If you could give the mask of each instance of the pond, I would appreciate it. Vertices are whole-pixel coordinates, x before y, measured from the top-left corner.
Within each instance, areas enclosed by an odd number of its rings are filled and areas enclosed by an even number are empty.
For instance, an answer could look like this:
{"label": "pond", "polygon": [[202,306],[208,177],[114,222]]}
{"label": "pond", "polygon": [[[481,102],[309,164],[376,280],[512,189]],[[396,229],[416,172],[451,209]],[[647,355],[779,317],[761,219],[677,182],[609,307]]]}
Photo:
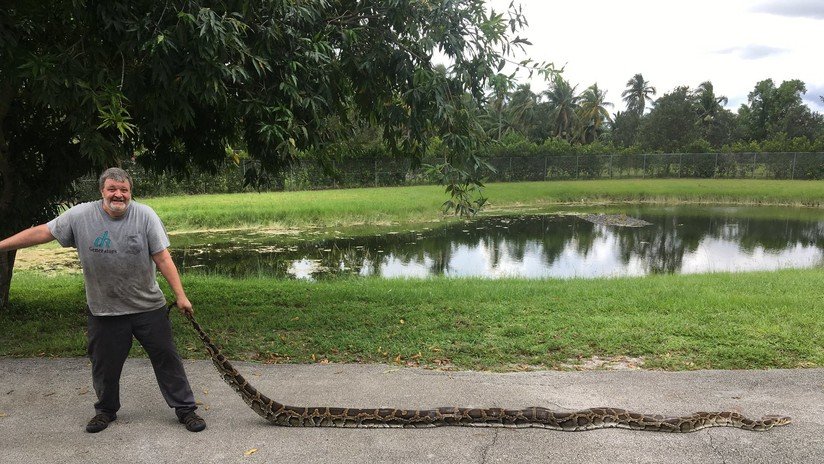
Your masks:
{"label": "pond", "polygon": [[[354,231],[315,232],[324,238],[313,238],[311,234],[296,236],[227,233],[192,235],[173,238],[173,251],[173,256],[181,271],[234,276],[264,276],[315,279],[346,275],[419,278],[434,276],[501,278],[550,278],[628,276],[670,273],[738,272],[824,266],[824,219],[818,210],[796,208],[716,207],[612,207],[559,210],[549,214],[487,217],[444,225],[432,224],[414,229],[364,235]],[[626,226],[627,219],[636,221],[635,227]],[[617,217],[619,226],[608,219]]]}

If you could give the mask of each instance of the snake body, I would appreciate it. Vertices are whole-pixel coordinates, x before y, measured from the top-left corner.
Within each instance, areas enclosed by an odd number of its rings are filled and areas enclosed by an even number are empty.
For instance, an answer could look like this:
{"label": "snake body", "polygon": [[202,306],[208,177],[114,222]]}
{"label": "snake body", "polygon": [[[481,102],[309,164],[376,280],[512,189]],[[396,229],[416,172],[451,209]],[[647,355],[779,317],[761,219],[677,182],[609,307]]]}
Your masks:
{"label": "snake body", "polygon": [[570,412],[553,411],[542,407],[531,407],[520,409],[447,407],[422,410],[384,408],[366,409],[331,407],[301,407],[285,405],[268,398],[249,383],[230,363],[211,340],[191,314],[186,315],[205,346],[207,352],[220,375],[241,397],[254,412],[275,425],[297,427],[417,428],[445,426],[501,427],[522,428],[532,427],[563,431],[581,431],[605,428],[623,428],[637,430],[667,432],[692,432],[709,427],[727,426],[756,431],[762,431],[791,423],[790,417],[773,415],[756,420],[749,419],[736,412],[699,412],[682,416],[667,416],[636,413],[622,409],[603,407],[586,409]]}

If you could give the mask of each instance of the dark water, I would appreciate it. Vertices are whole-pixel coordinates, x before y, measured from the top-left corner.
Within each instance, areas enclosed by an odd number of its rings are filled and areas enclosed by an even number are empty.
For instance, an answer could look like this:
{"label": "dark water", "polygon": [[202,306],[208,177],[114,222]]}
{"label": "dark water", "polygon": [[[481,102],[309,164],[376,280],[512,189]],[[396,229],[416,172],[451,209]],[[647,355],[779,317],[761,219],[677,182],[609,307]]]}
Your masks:
{"label": "dark water", "polygon": [[512,277],[530,278],[623,276],[668,273],[738,272],[824,266],[824,216],[817,210],[781,208],[697,208],[693,207],[645,208],[610,209],[653,224],[638,228],[594,224],[578,216],[566,214],[549,214],[486,218],[439,227],[433,226],[416,230],[376,235],[345,237],[313,240],[309,237],[292,238],[229,234],[188,237],[186,246],[173,245],[173,255],[182,271],[237,276],[260,275],[278,277],[319,278],[350,275],[393,277],[464,276],[493,278]]}

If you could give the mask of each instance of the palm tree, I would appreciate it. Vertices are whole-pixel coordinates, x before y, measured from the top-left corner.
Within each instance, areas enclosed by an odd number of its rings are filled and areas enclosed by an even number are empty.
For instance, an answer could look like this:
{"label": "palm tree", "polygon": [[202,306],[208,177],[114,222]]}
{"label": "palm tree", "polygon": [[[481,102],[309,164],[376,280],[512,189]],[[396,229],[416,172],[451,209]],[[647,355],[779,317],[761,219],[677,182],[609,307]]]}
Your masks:
{"label": "palm tree", "polygon": [[691,96],[694,109],[698,117],[698,121],[701,131],[701,137],[714,145],[721,145],[732,136],[732,130],[729,126],[729,118],[724,113],[730,113],[722,108],[728,101],[727,97],[723,96],[716,96],[712,83],[709,80],[699,85],[697,89],[693,91]]}
{"label": "palm tree", "polygon": [[507,107],[508,119],[511,122],[512,128],[521,133],[526,137],[529,138],[535,119],[535,109],[538,104],[538,96],[531,89],[530,84],[520,84],[512,93]]}
{"label": "palm tree", "polygon": [[727,96],[715,96],[713,85],[709,80],[699,85],[697,89],[693,93],[696,109],[703,124],[710,124],[728,101]]}
{"label": "palm tree", "polygon": [[500,141],[505,132],[505,130],[509,125],[505,118],[505,109],[512,85],[510,80],[503,75],[499,74],[490,78],[491,93],[487,107],[491,114],[489,115],[494,127],[493,128],[497,134],[496,140]]}
{"label": "palm tree", "polygon": [[561,138],[568,141],[572,140],[574,136],[573,131],[577,118],[576,113],[580,97],[575,95],[575,87],[572,86],[559,75],[555,75],[554,79],[549,89],[541,94],[547,97],[550,108],[550,120],[551,128],[550,132],[551,136]]}
{"label": "palm tree", "polygon": [[589,143],[593,142],[600,132],[605,121],[613,122],[606,107],[613,107],[612,103],[605,101],[606,96],[606,92],[598,88],[597,82],[584,91],[580,98],[580,105],[578,111],[578,120],[581,128],[580,135],[582,143]]}
{"label": "palm tree", "polygon": [[627,111],[636,112],[640,117],[644,112],[646,101],[652,102],[651,95],[655,95],[656,91],[655,87],[650,86],[648,81],[644,81],[643,75],[639,73],[627,82],[627,89],[622,94],[623,99],[627,104]]}

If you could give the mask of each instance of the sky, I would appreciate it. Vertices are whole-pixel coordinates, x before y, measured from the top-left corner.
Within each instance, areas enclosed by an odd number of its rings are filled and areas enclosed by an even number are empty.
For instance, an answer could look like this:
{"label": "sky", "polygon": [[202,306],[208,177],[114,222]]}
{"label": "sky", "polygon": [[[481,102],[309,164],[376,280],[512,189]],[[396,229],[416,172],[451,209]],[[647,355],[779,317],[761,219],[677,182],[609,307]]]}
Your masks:
{"label": "sky", "polygon": [[[629,79],[639,72],[657,90],[656,99],[682,85],[695,89],[704,81],[712,81],[716,95],[728,97],[727,109],[736,112],[758,82],[770,78],[778,85],[785,80],[801,79],[808,89],[803,101],[813,110],[824,114],[824,104],[819,97],[824,91],[824,0],[691,0],[687,2],[656,0],[514,0],[521,5],[530,26],[518,33],[532,43],[518,59],[529,57],[536,61],[553,62],[556,68],[564,68],[563,77],[580,92],[594,83],[607,92],[606,100],[613,103],[611,113],[626,109],[621,97]],[[542,78],[521,76],[519,82],[530,83],[533,91],[538,93],[548,87]],[[488,4],[498,12],[504,11],[512,0],[488,0]]]}

